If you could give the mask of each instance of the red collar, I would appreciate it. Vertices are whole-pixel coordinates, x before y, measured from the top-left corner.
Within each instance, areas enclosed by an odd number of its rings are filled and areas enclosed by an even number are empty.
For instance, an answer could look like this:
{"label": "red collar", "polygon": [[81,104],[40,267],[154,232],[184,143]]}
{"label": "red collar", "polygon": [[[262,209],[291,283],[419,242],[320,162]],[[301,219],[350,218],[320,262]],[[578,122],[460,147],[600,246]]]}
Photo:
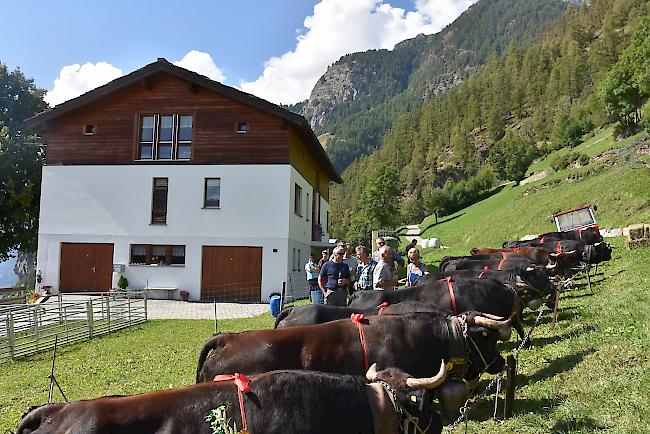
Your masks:
{"label": "red collar", "polygon": [[247,420],[245,414],[243,399],[243,393],[250,393],[251,389],[249,385],[250,381],[245,375],[238,373],[233,374],[235,375],[218,375],[214,377],[213,382],[229,381],[234,380],[234,383],[237,388],[240,410],[242,429],[243,432],[247,432]]}
{"label": "red collar", "polygon": [[365,372],[367,372],[369,367],[367,349],[366,343],[365,336],[362,326],[362,321],[366,319],[364,314],[358,314],[356,313],[351,315],[351,321],[356,324],[359,333],[361,345],[363,350],[364,356],[364,360]]}
{"label": "red collar", "polygon": [[457,316],[457,309],[454,292],[452,282],[453,284],[453,280],[451,276],[449,276],[445,278],[440,281],[446,281],[451,300],[451,305],[453,314]]}

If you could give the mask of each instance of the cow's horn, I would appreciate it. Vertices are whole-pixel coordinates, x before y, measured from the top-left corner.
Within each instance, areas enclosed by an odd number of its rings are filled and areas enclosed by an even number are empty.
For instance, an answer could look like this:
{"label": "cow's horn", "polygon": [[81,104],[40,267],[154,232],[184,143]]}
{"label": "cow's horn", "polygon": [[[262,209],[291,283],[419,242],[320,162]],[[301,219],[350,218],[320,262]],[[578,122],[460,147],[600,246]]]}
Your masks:
{"label": "cow's horn", "polygon": [[550,264],[550,263],[545,266],[546,269],[555,269],[557,265],[557,263]]}
{"label": "cow's horn", "polygon": [[550,251],[549,256],[554,257],[556,257],[560,254],[555,252],[551,252]]}
{"label": "cow's horn", "polygon": [[494,320],[500,321],[504,320],[504,317],[491,314],[487,313],[482,313],[481,316]]}
{"label": "cow's horn", "polygon": [[535,270],[535,267],[531,266],[528,266],[526,269],[526,271],[530,272]]}
{"label": "cow's horn", "polygon": [[565,251],[564,253],[568,255],[573,255],[576,251],[575,249],[570,251]]}
{"label": "cow's horn", "polygon": [[434,377],[424,378],[413,378],[411,377],[406,379],[406,384],[409,388],[414,389],[432,389],[436,387],[442,383],[445,379],[446,373],[446,365],[444,360],[442,360],[439,371]]}
{"label": "cow's horn", "polygon": [[476,316],[474,319],[475,324],[483,327],[496,330],[500,328],[507,327],[510,325],[511,321],[510,319],[504,320],[497,320],[488,318],[484,316]]}
{"label": "cow's horn", "polygon": [[602,242],[597,242],[599,243],[595,243],[594,246],[595,247],[600,246],[598,245],[602,244]]}
{"label": "cow's horn", "polygon": [[369,368],[366,374],[366,379],[371,382],[375,381],[375,380],[377,376],[377,363],[373,363]]}

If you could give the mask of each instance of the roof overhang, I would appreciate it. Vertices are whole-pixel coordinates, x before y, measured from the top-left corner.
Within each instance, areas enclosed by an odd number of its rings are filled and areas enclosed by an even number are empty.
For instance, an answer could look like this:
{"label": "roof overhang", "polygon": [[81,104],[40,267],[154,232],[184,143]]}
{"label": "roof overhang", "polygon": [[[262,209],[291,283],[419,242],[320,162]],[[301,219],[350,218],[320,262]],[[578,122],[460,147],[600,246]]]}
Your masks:
{"label": "roof overhang", "polygon": [[133,85],[139,82],[146,83],[147,79],[158,73],[166,73],[187,81],[190,85],[199,86],[273,115],[294,126],[310,150],[315,155],[330,179],[335,182],[342,183],[340,176],[305,118],[270,102],[229,86],[224,85],[209,78],[175,65],[163,58],[159,58],[156,62],[147,65],[131,73],[114,80],[89,92],[44,111],[26,120],[25,123],[29,129],[41,133],[47,132],[48,122],[110,94]]}

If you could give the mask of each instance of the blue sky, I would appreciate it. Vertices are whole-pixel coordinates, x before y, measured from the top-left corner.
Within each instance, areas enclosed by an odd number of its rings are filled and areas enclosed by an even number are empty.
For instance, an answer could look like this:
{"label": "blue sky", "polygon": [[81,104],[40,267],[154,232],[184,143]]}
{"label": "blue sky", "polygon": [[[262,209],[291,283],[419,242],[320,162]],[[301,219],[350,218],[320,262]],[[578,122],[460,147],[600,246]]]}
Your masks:
{"label": "blue sky", "polygon": [[107,2],[70,0],[52,1],[21,0],[3,2],[3,34],[12,36],[0,48],[0,60],[12,69],[18,67],[39,86],[50,91],[47,100],[53,106],[162,57],[215,79],[275,102],[290,103],[305,99],[318,78],[329,65],[346,53],[374,48],[391,48],[398,42],[421,33],[436,33],[477,0],[278,0],[161,2],[114,0]]}

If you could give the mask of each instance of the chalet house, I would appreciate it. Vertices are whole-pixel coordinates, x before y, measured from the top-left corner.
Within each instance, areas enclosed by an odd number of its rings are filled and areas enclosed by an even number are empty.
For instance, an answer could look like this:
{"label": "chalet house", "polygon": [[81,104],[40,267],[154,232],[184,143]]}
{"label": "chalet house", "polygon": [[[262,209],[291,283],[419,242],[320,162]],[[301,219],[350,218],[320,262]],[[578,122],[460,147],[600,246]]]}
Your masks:
{"label": "chalet house", "polygon": [[284,281],[290,289],[305,286],[304,265],[310,253],[328,245],[329,184],[342,181],[305,118],[271,103],[160,60],[29,119],[26,124],[46,141],[46,163],[43,168],[37,265],[42,275],[42,285],[51,285],[53,292],[104,291],[114,286],[117,275],[126,276],[130,288],[168,289],[178,299],[179,288],[189,291],[191,300],[268,301],[269,294],[281,290]]}

